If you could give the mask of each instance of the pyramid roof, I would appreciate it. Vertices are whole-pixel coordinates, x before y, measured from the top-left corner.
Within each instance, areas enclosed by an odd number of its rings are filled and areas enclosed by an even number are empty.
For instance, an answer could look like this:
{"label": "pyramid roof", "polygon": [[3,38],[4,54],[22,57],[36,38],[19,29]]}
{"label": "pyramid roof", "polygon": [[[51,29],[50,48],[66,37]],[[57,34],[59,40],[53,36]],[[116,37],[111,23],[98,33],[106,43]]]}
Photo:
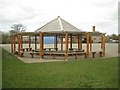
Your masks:
{"label": "pyramid roof", "polygon": [[81,30],[80,30],[66,21],[64,20],[59,16],[57,18],[49,22],[43,26],[37,29],[35,32],[45,32],[58,33],[64,33],[65,32],[72,33],[76,32],[74,33],[81,32]]}

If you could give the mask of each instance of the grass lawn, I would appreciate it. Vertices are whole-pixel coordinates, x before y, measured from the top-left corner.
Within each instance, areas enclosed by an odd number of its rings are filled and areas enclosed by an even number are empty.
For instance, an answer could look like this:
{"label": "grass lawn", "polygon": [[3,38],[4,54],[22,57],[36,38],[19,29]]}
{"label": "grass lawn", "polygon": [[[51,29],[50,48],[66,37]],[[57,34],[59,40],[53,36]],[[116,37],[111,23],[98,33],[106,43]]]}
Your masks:
{"label": "grass lawn", "polygon": [[98,59],[82,60],[76,61],[60,62],[41,63],[27,64],[20,61],[15,57],[11,54],[4,50],[3,51],[3,56],[2,65],[3,72],[2,70],[3,80],[3,88],[42,88],[46,87],[51,88],[57,87],[55,88],[80,88],[84,87],[97,88],[97,87],[102,88],[111,88],[118,87],[118,59],[117,57],[111,58]]}

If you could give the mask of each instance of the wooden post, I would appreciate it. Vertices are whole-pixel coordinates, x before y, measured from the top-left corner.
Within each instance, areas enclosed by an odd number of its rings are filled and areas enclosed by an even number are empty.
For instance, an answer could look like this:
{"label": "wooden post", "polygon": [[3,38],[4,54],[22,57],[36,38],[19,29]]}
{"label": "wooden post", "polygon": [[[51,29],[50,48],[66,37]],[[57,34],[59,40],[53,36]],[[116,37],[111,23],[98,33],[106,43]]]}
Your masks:
{"label": "wooden post", "polygon": [[87,58],[89,58],[89,33],[87,31],[86,36],[86,50]]}
{"label": "wooden post", "polygon": [[22,34],[18,33],[18,56],[21,57],[21,35]]}
{"label": "wooden post", "polygon": [[55,46],[56,42],[56,38],[55,40],[56,36],[54,33],[54,48],[56,48],[56,44]]}
{"label": "wooden post", "polygon": [[44,33],[42,33],[42,51],[44,48]]}
{"label": "wooden post", "polygon": [[57,48],[57,36],[58,35],[54,34],[54,48]]}
{"label": "wooden post", "polygon": [[102,33],[101,40],[101,49],[103,49],[103,35]]}
{"label": "wooden post", "polygon": [[56,45],[55,43],[56,47],[55,45],[56,49],[57,52],[57,34],[55,40],[56,38]]}
{"label": "wooden post", "polygon": [[63,51],[63,33],[61,36],[61,51]]}
{"label": "wooden post", "polygon": [[82,36],[80,34],[80,49],[82,49]]}
{"label": "wooden post", "polygon": [[78,50],[80,50],[80,38],[78,33]]}
{"label": "wooden post", "polygon": [[37,48],[37,37],[35,35],[35,51]]}
{"label": "wooden post", "polygon": [[23,46],[23,38],[21,34],[21,49]]}
{"label": "wooden post", "polygon": [[103,53],[103,57],[105,57],[105,33],[103,33],[103,48],[102,46]]}
{"label": "wooden post", "polygon": [[92,51],[92,36],[90,36],[90,51]]}
{"label": "wooden post", "polygon": [[40,59],[42,59],[43,47],[43,36],[41,31],[40,33]]}
{"label": "wooden post", "polygon": [[31,46],[31,39],[29,34],[29,41],[28,39],[29,43],[29,49]]}
{"label": "wooden post", "polygon": [[118,34],[118,53],[120,56],[119,52],[120,54],[120,34]]}
{"label": "wooden post", "polygon": [[13,53],[13,36],[11,34],[11,53]]}
{"label": "wooden post", "polygon": [[16,51],[16,36],[14,34],[13,43],[14,44],[13,53],[17,52]]}
{"label": "wooden post", "polygon": [[67,31],[65,36],[66,38],[66,60],[68,60],[68,32]]}
{"label": "wooden post", "polygon": [[79,33],[78,36],[78,50],[82,49],[82,37]]}
{"label": "wooden post", "polygon": [[70,47],[72,50],[72,34],[70,34]]}

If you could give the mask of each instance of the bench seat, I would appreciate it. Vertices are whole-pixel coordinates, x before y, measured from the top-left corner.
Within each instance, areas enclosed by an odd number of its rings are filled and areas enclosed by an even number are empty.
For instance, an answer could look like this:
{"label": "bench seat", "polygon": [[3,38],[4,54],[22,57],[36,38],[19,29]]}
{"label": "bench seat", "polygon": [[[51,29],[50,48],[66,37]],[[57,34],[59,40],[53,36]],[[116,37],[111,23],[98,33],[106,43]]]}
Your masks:
{"label": "bench seat", "polygon": [[90,52],[92,53],[92,57],[95,58],[96,57],[96,53],[99,53],[99,56],[102,57],[103,57],[103,51],[92,51],[94,52]]}
{"label": "bench seat", "polygon": [[[55,56],[66,56],[66,52],[44,52],[44,55],[48,55],[52,56],[53,59],[55,59]],[[78,55],[84,55],[85,59],[86,57],[86,52],[68,52],[68,56],[75,56],[75,59],[77,59]]]}

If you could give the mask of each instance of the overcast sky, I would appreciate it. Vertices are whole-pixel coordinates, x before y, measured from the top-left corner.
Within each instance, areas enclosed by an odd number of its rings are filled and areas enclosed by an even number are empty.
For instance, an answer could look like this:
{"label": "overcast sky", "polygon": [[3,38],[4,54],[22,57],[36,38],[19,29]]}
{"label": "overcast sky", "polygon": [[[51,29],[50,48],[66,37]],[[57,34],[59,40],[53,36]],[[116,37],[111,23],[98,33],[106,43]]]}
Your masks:
{"label": "overcast sky", "polygon": [[104,32],[108,34],[112,34],[113,33],[117,34],[118,32],[118,1],[120,0],[0,0],[0,30],[8,31],[10,30],[12,25],[20,23],[26,26],[27,27],[27,31],[34,31],[43,25],[56,18],[59,16],[63,19],[80,29],[81,29],[84,31],[92,31],[92,26],[95,25],[96,27],[96,31]]}

